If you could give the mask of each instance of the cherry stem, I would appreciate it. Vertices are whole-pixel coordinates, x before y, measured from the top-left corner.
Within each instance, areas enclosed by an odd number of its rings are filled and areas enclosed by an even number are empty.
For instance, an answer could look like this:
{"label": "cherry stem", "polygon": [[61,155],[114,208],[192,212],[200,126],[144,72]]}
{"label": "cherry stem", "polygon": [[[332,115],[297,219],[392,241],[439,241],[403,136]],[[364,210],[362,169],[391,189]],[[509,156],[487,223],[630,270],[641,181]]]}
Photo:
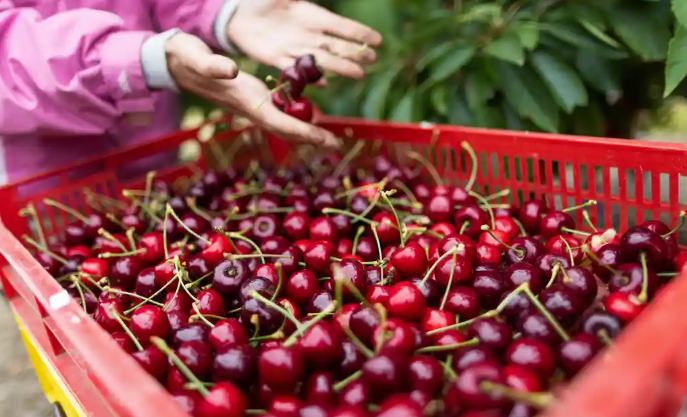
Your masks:
{"label": "cherry stem", "polygon": [[223,150],[220,144],[213,138],[212,138],[206,142],[209,146],[213,155],[218,162],[220,167],[225,170],[229,168],[230,162],[228,157]]}
{"label": "cherry stem", "polygon": [[344,379],[333,385],[333,388],[335,392],[339,392],[351,383],[360,378],[363,374],[362,370],[358,370]]}
{"label": "cherry stem", "polygon": [[155,176],[156,176],[156,172],[155,171],[151,171],[147,173],[146,177],[145,192],[143,201],[145,205],[149,205],[151,190],[152,192],[152,182]]}
{"label": "cherry stem", "polygon": [[294,324],[297,330],[301,328],[302,324],[288,311],[280,306],[276,303],[266,298],[256,291],[254,290],[250,292],[250,296],[255,299],[259,301],[283,315],[283,316]]}
{"label": "cherry stem", "polygon": [[338,178],[349,163],[358,156],[361,151],[365,145],[365,141],[357,141],[354,146],[350,149],[342,159],[333,172],[334,177]]}
{"label": "cherry stem", "polygon": [[128,315],[139,307],[151,301],[156,297],[164,292],[167,287],[177,280],[180,279],[177,275],[171,280],[169,281],[154,293],[150,296],[146,298],[140,303],[136,305],[125,311],[124,312],[125,315]]}
{"label": "cherry stem", "polygon": [[209,214],[199,208],[196,203],[196,198],[194,197],[187,197],[186,200],[187,205],[191,211],[200,217],[207,221],[211,223],[213,219],[212,218]]}
{"label": "cherry stem", "polygon": [[468,227],[469,227],[470,223],[469,221],[464,221],[460,228],[459,233],[460,235],[464,234],[465,229]]}
{"label": "cherry stem", "polygon": [[447,355],[447,357],[445,361],[441,362],[440,363],[445,373],[451,381],[457,379],[457,375],[455,371],[452,369],[451,364],[453,360],[453,355]]}
{"label": "cherry stem", "polygon": [[514,389],[504,385],[487,381],[483,381],[480,385],[481,390],[484,392],[503,396],[513,401],[527,404],[539,409],[543,409],[548,407],[553,404],[554,400],[553,395],[547,392],[526,392]]}
{"label": "cherry stem", "polygon": [[274,301],[280,292],[282,287],[283,281],[283,270],[281,264],[282,263],[276,262],[275,267],[277,271],[278,280],[276,288],[271,298],[271,301]]}
{"label": "cherry stem", "polygon": [[380,270],[380,277],[384,277],[383,257],[383,253],[381,248],[381,244],[379,238],[377,230],[377,225],[372,223],[371,227],[378,251],[378,253],[380,264],[379,266]]}
{"label": "cherry stem", "polygon": [[296,329],[296,331],[284,342],[282,346],[286,348],[293,346],[303,334],[311,328],[316,324],[335,311],[336,311],[338,304],[336,301],[332,301],[323,311],[319,313],[310,320]]}
{"label": "cherry stem", "polygon": [[408,155],[408,157],[419,162],[421,164],[422,164],[432,177],[436,184],[436,186],[444,186],[444,182],[436,169],[425,157],[414,151],[411,151]]}
{"label": "cherry stem", "polygon": [[105,259],[115,258],[122,257],[126,257],[133,256],[139,254],[144,253],[148,250],[145,248],[141,248],[134,251],[125,252],[121,253],[116,253],[108,252],[102,253],[98,255],[98,258]]}
{"label": "cherry stem", "polygon": [[571,266],[574,266],[575,264],[574,260],[573,251],[570,245],[567,241],[567,240],[562,237],[559,237],[560,241],[561,239],[562,241],[566,247],[566,251],[568,252],[570,258],[571,264]]}
{"label": "cherry stem", "polygon": [[47,248],[48,246],[47,240],[40,220],[36,209],[34,204],[31,201],[24,209],[20,210],[19,215],[23,217],[23,216],[27,215],[31,216],[31,217],[34,222],[36,226],[36,232],[38,236],[40,242],[43,246]]}
{"label": "cherry stem", "polygon": [[236,193],[230,195],[225,198],[225,202],[230,202],[238,199],[252,195],[264,193],[268,193],[277,194],[281,196],[286,196],[287,194],[286,192],[279,190],[268,189],[256,188],[244,187],[246,188]]}
{"label": "cherry stem", "polygon": [[205,397],[209,395],[209,391],[202,382],[183,362],[166,343],[164,340],[156,336],[150,338],[151,342],[160,350],[168,356],[180,372],[191,382],[195,384],[199,392]]}
{"label": "cherry stem", "polygon": [[473,338],[469,340],[464,342],[454,344],[438,346],[429,346],[421,348],[415,351],[415,353],[421,353],[442,352],[454,350],[464,347],[474,346],[479,344],[479,338]]}
{"label": "cherry stem", "polygon": [[663,272],[655,274],[660,277],[674,277],[679,275],[679,273],[677,272]]}
{"label": "cherry stem", "polygon": [[566,213],[591,206],[593,206],[597,204],[597,200],[590,200],[586,202],[578,205],[569,207],[561,210],[564,213]]}
{"label": "cherry stem", "polygon": [[598,232],[598,230],[597,228],[591,220],[588,210],[584,210],[583,209],[582,214],[584,220],[587,224],[594,232]]}
{"label": "cherry stem", "polygon": [[587,255],[590,258],[594,261],[599,265],[602,266],[608,270],[615,275],[619,273],[615,270],[615,269],[608,265],[602,263],[600,259],[593,252],[589,247],[587,244],[583,244],[581,248]]}
{"label": "cherry stem", "polygon": [[520,221],[516,218],[515,217],[511,217],[511,218],[518,227],[518,228],[520,232],[520,236],[527,236],[527,233],[524,227]]}
{"label": "cherry stem", "polygon": [[612,346],[613,344],[612,338],[610,337],[605,329],[600,329],[597,333],[597,335],[603,344],[607,346]]}
{"label": "cherry stem", "polygon": [[570,234],[574,234],[583,236],[587,236],[591,235],[591,233],[573,229],[565,227],[561,227],[561,231],[563,231]]}
{"label": "cherry stem", "polygon": [[[129,251],[129,249],[125,245],[121,243],[122,242],[113,236],[113,235],[102,228],[101,228],[97,230],[98,235],[99,235],[114,243],[125,252]],[[136,251],[136,246],[132,250]]]}
{"label": "cherry stem", "polygon": [[103,288],[103,292],[104,291],[115,294],[121,294],[125,295],[142,300],[144,300],[148,303],[150,303],[159,307],[163,307],[164,305],[163,304],[153,300],[150,300],[146,297],[142,296],[138,294],[120,290],[115,288]]}
{"label": "cherry stem", "polygon": [[528,297],[532,303],[540,312],[551,324],[564,341],[570,340],[570,336],[560,324],[553,316],[548,310],[537,298],[531,291],[527,282],[522,285],[525,285],[523,291]]}
{"label": "cherry stem", "polygon": [[486,199],[485,201],[484,197],[479,194],[472,191],[468,191],[469,195],[473,196],[485,205],[491,221],[491,226],[494,230],[496,228],[495,223],[495,218],[490,204]]}
{"label": "cherry stem", "polygon": [[81,304],[84,311],[87,312],[87,308],[86,304],[83,290],[80,284],[80,282],[78,279],[74,281],[75,288],[76,287],[79,294]]}
{"label": "cherry stem", "polygon": [[468,191],[471,190],[476,180],[477,174],[478,160],[475,152],[471,145],[466,141],[461,142],[461,146],[468,154],[471,161],[471,173],[468,182],[464,188]]}
{"label": "cherry stem", "polygon": [[119,210],[123,210],[127,207],[120,201],[111,197],[93,192],[92,190],[88,188],[84,190],[84,194],[88,197],[100,202],[102,206],[103,205],[109,205],[113,206]]}
{"label": "cherry stem", "polygon": [[46,205],[54,207],[76,218],[81,221],[87,225],[89,224],[89,219],[81,213],[63,204],[51,199],[44,199],[43,201]]}
{"label": "cherry stem", "polygon": [[672,230],[665,234],[661,235],[664,239],[665,238],[673,234],[683,227],[687,213],[686,214],[684,210],[679,213],[679,218],[678,225],[675,226]]}
{"label": "cherry stem", "polygon": [[343,326],[344,331],[351,341],[361,352],[368,359],[374,357],[374,352],[367,347],[352,331],[349,326]]}
{"label": "cherry stem", "polygon": [[643,304],[647,302],[648,298],[648,272],[646,256],[646,252],[640,252],[640,261],[642,268],[642,283],[641,290],[637,298],[639,302]]}
{"label": "cherry stem", "polygon": [[[253,248],[257,253],[263,264],[265,263],[265,255],[261,251],[258,245],[251,239],[246,237],[239,233],[229,232],[225,232],[218,228],[217,231],[223,234],[231,241],[232,238],[245,241],[246,242],[253,247]],[[233,242],[232,245],[233,247]]]}
{"label": "cherry stem", "polygon": [[143,350],[142,346],[136,337],[126,324],[125,324],[120,315],[116,310],[117,309],[110,304],[108,311],[108,315],[116,320],[120,325],[124,331],[128,336],[139,352]]}
{"label": "cherry stem", "polygon": [[131,190],[122,190],[122,195],[125,197],[130,199],[140,207],[153,221],[157,223],[161,223],[162,221],[154,212],[149,206],[142,204],[138,200],[135,196],[135,192]]}
{"label": "cherry stem", "polygon": [[559,270],[561,269],[562,265],[560,262],[556,262],[553,266],[551,273],[551,277],[546,286],[546,288],[548,288],[553,285],[557,276]]}
{"label": "cherry stem", "polygon": [[[432,330],[425,334],[429,336],[451,330],[462,328],[471,324],[478,320],[488,318],[495,317],[499,314],[496,309],[494,310],[490,310],[482,314],[471,319],[460,322],[447,326]],[[507,300],[505,299],[500,303],[502,304]]]}
{"label": "cherry stem", "polygon": [[189,234],[200,240],[205,242],[206,244],[210,244],[211,242],[205,238],[196,233],[191,229],[179,218],[170,204],[168,203],[166,207],[166,211],[165,214],[169,213]]}
{"label": "cherry stem", "polygon": [[366,190],[370,188],[383,188],[389,180],[385,178],[380,181],[375,183],[368,184],[347,190],[343,192],[339,193],[334,196],[334,199],[337,200],[344,197]]}
{"label": "cherry stem", "polygon": [[394,207],[394,206],[389,198],[389,195],[392,195],[395,190],[383,191],[380,188],[379,193],[381,194],[381,198],[386,202],[390,209],[396,221],[398,227],[400,239],[400,246],[401,248],[405,246],[406,232],[404,225],[404,223],[402,223],[398,214]]}
{"label": "cherry stem", "polygon": [[[175,268],[175,274],[178,278],[181,283],[184,277],[185,271],[181,265],[179,257],[175,254],[173,261]],[[185,285],[180,285],[194,303],[199,303],[199,301],[190,291]],[[176,298],[176,293],[175,296]]]}
{"label": "cherry stem", "polygon": [[215,325],[211,322],[199,311],[198,306],[194,303],[192,307],[196,313],[193,317],[197,317],[210,327],[215,327]]}
{"label": "cherry stem", "polygon": [[401,181],[399,179],[395,179],[394,181],[393,179],[393,185],[399,188],[411,201],[411,206],[415,207],[422,204],[417,200],[417,198],[410,188]]}
{"label": "cherry stem", "polygon": [[497,237],[487,225],[482,225],[481,230],[486,232],[497,242],[510,250],[514,251],[518,256],[520,258],[524,258],[525,254],[525,251],[521,249],[516,248],[508,244],[507,244]]}
{"label": "cherry stem", "polygon": [[449,257],[455,254],[459,251],[464,251],[464,244],[459,244],[439,257],[429,269],[426,273],[422,280],[420,284],[421,286],[425,284],[432,274],[440,262]]}
{"label": "cherry stem", "polygon": [[250,342],[257,342],[267,340],[276,340],[281,339],[284,337],[284,333],[281,329],[269,335],[262,336],[258,336],[250,338]]}
{"label": "cherry stem", "polygon": [[485,200],[489,201],[500,198],[505,197],[511,194],[511,189],[510,191],[509,187],[498,192],[485,196],[484,197]]}
{"label": "cherry stem", "polygon": [[453,252],[452,263],[452,267],[449,276],[448,284],[443,297],[439,310],[443,310],[447,301],[450,290],[451,289],[454,275],[457,257],[457,252]]}
{"label": "cherry stem", "polygon": [[67,264],[68,262],[66,259],[56,254],[51,251],[46,247],[37,242],[27,235],[23,235],[22,238],[26,243],[32,246],[38,250],[44,253],[55,260],[63,264]]}
{"label": "cherry stem", "polygon": [[352,255],[355,255],[357,250],[359,240],[365,230],[365,226],[359,226],[357,230],[353,241],[352,248]]}
{"label": "cherry stem", "polygon": [[378,328],[382,330],[376,344],[375,349],[375,353],[380,353],[386,341],[385,333],[387,318],[387,313],[385,308],[380,304],[375,304],[374,308],[378,313],[380,317]]}

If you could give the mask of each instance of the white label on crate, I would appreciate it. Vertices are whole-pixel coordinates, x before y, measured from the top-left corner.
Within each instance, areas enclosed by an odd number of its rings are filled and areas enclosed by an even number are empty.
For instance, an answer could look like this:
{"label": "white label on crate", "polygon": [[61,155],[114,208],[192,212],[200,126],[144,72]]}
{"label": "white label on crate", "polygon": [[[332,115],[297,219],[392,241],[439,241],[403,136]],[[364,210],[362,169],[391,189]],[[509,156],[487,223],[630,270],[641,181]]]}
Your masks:
{"label": "white label on crate", "polygon": [[71,297],[65,289],[49,297],[49,305],[51,310],[58,310],[64,307],[70,303]]}

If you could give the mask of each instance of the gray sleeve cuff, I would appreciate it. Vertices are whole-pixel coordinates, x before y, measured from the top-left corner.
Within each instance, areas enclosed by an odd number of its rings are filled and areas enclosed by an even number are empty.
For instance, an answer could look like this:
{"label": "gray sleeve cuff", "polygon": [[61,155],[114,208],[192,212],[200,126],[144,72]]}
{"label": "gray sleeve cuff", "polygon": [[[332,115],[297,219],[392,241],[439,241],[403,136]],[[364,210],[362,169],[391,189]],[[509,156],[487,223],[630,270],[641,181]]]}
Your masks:
{"label": "gray sleeve cuff", "polygon": [[230,42],[228,38],[226,29],[237,10],[241,0],[226,0],[215,20],[214,27],[214,33],[218,42],[225,52],[232,55],[240,55],[240,52],[235,45]]}
{"label": "gray sleeve cuff", "polygon": [[181,31],[178,29],[172,29],[150,37],[142,43],[141,58],[141,62],[142,68],[148,88],[155,90],[162,89],[178,92],[179,90],[168,69],[165,48],[165,42]]}

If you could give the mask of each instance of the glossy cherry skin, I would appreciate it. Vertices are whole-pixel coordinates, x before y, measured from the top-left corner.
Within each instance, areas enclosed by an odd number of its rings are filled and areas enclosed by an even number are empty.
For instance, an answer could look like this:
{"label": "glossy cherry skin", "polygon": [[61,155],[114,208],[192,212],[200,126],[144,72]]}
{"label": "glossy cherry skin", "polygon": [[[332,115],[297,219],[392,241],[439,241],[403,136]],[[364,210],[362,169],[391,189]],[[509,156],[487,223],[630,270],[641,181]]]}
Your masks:
{"label": "glossy cherry skin", "polygon": [[564,342],[558,347],[557,352],[558,364],[565,372],[569,377],[573,377],[592,360],[597,353],[601,350],[602,346],[599,341],[595,336],[584,333],[580,333],[573,336],[571,340]]}
{"label": "glossy cherry skin", "polygon": [[362,367],[362,378],[370,387],[374,387],[372,394],[376,397],[380,397],[397,392],[403,389],[407,380],[408,370],[408,366],[404,357],[395,353],[381,353],[365,361]]}
{"label": "glossy cherry skin", "polygon": [[468,283],[472,277],[473,271],[472,264],[468,259],[461,256],[456,256],[455,263],[452,256],[448,256],[439,262],[434,270],[434,280],[443,288],[456,286],[462,284]]}
{"label": "glossy cherry skin", "polygon": [[411,283],[407,282],[403,282],[393,285],[389,290],[389,298],[385,304],[390,315],[411,321],[419,320],[424,316],[426,309],[426,301],[419,289]]}
{"label": "glossy cherry skin", "polygon": [[258,377],[261,382],[275,389],[284,388],[288,389],[302,380],[305,370],[304,357],[297,347],[291,347],[287,348],[282,346],[265,350],[260,353],[258,361]]}
{"label": "glossy cherry skin", "polygon": [[581,247],[582,243],[579,239],[571,235],[555,235],[548,240],[545,245],[547,252],[564,257],[570,257],[571,252],[575,264],[577,264],[583,260],[584,254],[580,247]]}
{"label": "glossy cherry skin", "polygon": [[411,355],[416,348],[416,340],[414,332],[410,325],[402,320],[395,318],[391,318],[375,329],[372,340],[372,346],[381,346],[381,352],[398,354],[403,355]]}
{"label": "glossy cherry skin", "polygon": [[354,310],[350,316],[349,325],[350,330],[364,343],[370,346],[372,345],[372,338],[375,331],[380,323],[380,319],[379,312],[375,309],[371,307],[357,306],[356,310]]}
{"label": "glossy cherry skin", "polygon": [[261,335],[267,335],[277,331],[284,321],[284,317],[276,310],[264,304],[256,299],[248,299],[243,305],[241,311],[241,322],[248,329],[249,333],[256,332]]}
{"label": "glossy cherry skin", "polygon": [[304,391],[306,401],[310,404],[315,404],[327,408],[329,408],[337,402],[337,394],[334,390],[333,386],[335,382],[332,374],[325,371],[318,371],[309,375],[305,382]]}
{"label": "glossy cherry skin", "polygon": [[[640,264],[633,263],[631,264],[622,264],[615,268],[616,272],[610,279],[608,283],[608,288],[610,292],[624,292],[636,295],[641,293],[643,282],[643,272]],[[661,284],[660,279],[653,271],[647,269],[647,295],[651,298]]]}
{"label": "glossy cherry skin", "polygon": [[167,356],[155,346],[149,346],[143,350],[132,353],[131,355],[139,364],[142,368],[157,380],[163,382],[169,368],[169,360]]}
{"label": "glossy cherry skin", "polygon": [[531,237],[517,237],[511,243],[511,247],[516,250],[509,249],[506,253],[506,257],[510,263],[521,262],[527,262],[533,265],[538,258],[546,253],[546,249],[544,245],[536,239]]}
{"label": "glossy cherry skin", "polygon": [[603,338],[610,338],[612,339],[618,336],[622,330],[623,324],[619,318],[607,312],[602,311],[598,311],[590,314],[583,320],[581,328],[583,332]]}
{"label": "glossy cherry skin", "polygon": [[191,340],[182,343],[177,349],[176,354],[195,375],[202,379],[208,375],[212,365],[212,350],[209,344],[195,340]]}
{"label": "glossy cherry skin", "polygon": [[427,255],[420,245],[414,242],[410,242],[404,247],[399,249],[394,252],[390,259],[391,263],[398,273],[407,278],[418,275],[424,274],[427,269],[428,265]]}
{"label": "glossy cherry skin", "polygon": [[273,414],[277,417],[293,417],[297,416],[299,408],[302,408],[302,404],[300,400],[294,396],[283,394],[279,394],[274,397],[269,408],[269,412]]}
{"label": "glossy cherry skin", "polygon": [[257,351],[253,348],[246,344],[238,345],[225,345],[216,350],[211,369],[212,380],[217,382],[224,381],[229,381],[236,385],[245,389],[249,388],[256,380],[258,355]]}
{"label": "glossy cherry skin", "polygon": [[520,206],[518,213],[518,218],[525,228],[530,234],[539,234],[539,226],[540,220],[548,211],[548,209],[545,202],[541,200],[527,200]]}
{"label": "glossy cherry skin", "polygon": [[118,299],[112,298],[114,299],[100,300],[93,315],[94,320],[106,331],[110,333],[118,332],[123,330],[121,324],[114,317],[115,312],[123,316],[123,309]]}
{"label": "glossy cherry skin", "polygon": [[495,221],[495,230],[506,233],[510,240],[515,238],[520,235],[520,230],[515,220],[511,216],[505,215],[507,216],[495,216],[494,223]]}
{"label": "glossy cherry skin", "polygon": [[539,269],[525,262],[517,262],[510,266],[504,275],[505,282],[510,290],[514,289],[526,282],[528,283],[530,289],[534,294],[538,294],[546,284],[542,279]]}
{"label": "glossy cherry skin", "polygon": [[175,392],[172,396],[173,401],[184,411],[190,415],[194,415],[196,407],[200,402],[203,398],[200,392],[194,391]]}
{"label": "glossy cherry skin", "polygon": [[218,321],[210,330],[208,334],[208,341],[215,350],[217,350],[221,347],[227,345],[242,345],[248,343],[248,334],[244,326],[237,320],[232,318],[231,318]]}
{"label": "glossy cherry skin", "polygon": [[439,394],[444,387],[443,369],[438,360],[430,356],[416,355],[409,359],[409,385],[411,389],[427,391],[433,395]]}
{"label": "glossy cherry skin", "polygon": [[307,330],[300,338],[298,342],[299,349],[304,357],[307,367],[311,369],[330,369],[340,362],[343,355],[343,351],[341,345],[341,339],[334,327],[330,322],[320,321]]}
{"label": "glossy cherry skin", "polygon": [[141,237],[137,246],[138,249],[146,249],[136,256],[145,264],[154,264],[160,262],[164,258],[163,241],[163,237],[162,233],[156,232],[151,232],[145,234]]}
{"label": "glossy cherry skin", "polygon": [[540,340],[550,346],[555,346],[561,341],[560,337],[548,320],[535,310],[533,311],[523,312],[518,320],[516,328],[519,330],[523,337],[527,337]]}
{"label": "glossy cherry skin", "polygon": [[253,276],[253,277],[246,279],[241,286],[239,290],[239,297],[241,302],[243,303],[252,298],[250,294],[254,291],[267,298],[271,298],[274,293],[275,293],[276,289],[272,281],[266,278],[258,276]]}
{"label": "glossy cherry skin", "polygon": [[172,346],[176,348],[180,346],[184,342],[193,340],[203,342],[207,342],[210,328],[204,323],[185,323],[178,328],[172,331]]}
{"label": "glossy cherry skin", "polygon": [[220,233],[216,233],[209,238],[210,243],[201,251],[201,255],[206,261],[209,267],[214,268],[217,264],[223,260],[226,253],[235,253],[234,245],[232,243],[227,237]]}
{"label": "glossy cherry skin", "polygon": [[478,242],[479,244],[488,245],[492,246],[496,248],[501,252],[504,252],[509,248],[503,244],[510,245],[510,236],[505,232],[498,230],[491,230],[491,232],[484,231],[480,234]]}
{"label": "glossy cherry skin", "polygon": [[397,243],[399,239],[399,232],[395,217],[391,213],[383,212],[375,215],[372,220],[378,223],[377,229],[377,233],[380,243],[384,246],[394,243]]}
{"label": "glossy cherry skin", "polygon": [[[457,230],[461,230],[462,227],[465,234],[472,237],[476,237],[482,233],[481,226],[488,224],[488,219],[487,214],[476,205],[468,205],[456,210],[454,218],[454,224]],[[463,227],[467,222],[467,226]]]}
{"label": "glossy cherry skin", "polygon": [[343,357],[337,371],[338,375],[343,378],[347,377],[361,369],[366,359],[362,353],[355,344],[345,339],[342,343]]}
{"label": "glossy cherry skin", "polygon": [[465,235],[451,234],[452,235],[445,236],[439,243],[437,247],[437,256],[442,255],[450,251],[455,248],[458,248],[457,255],[462,257],[472,262],[474,262],[477,256],[476,250],[477,246],[474,240]]}
{"label": "glossy cherry skin", "polygon": [[567,213],[560,211],[553,211],[543,216],[540,220],[539,225],[539,229],[541,236],[545,239],[549,239],[559,234],[563,233],[563,228],[574,229],[575,227],[575,223],[572,217]]}
{"label": "glossy cherry skin", "polygon": [[484,319],[479,319],[470,324],[466,330],[466,336],[469,338],[478,338],[480,344],[490,348],[497,352],[503,351],[507,347],[510,342],[512,335],[510,327],[505,323],[494,318],[482,318]]}
{"label": "glossy cherry skin", "polygon": [[215,268],[212,280],[213,288],[222,295],[233,298],[238,296],[241,286],[251,275],[247,262],[241,259],[233,259],[231,260],[225,260],[219,263]]}
{"label": "glossy cherry skin", "polygon": [[155,336],[164,339],[166,339],[170,333],[169,322],[163,310],[155,306],[149,305],[142,305],[131,314],[129,326],[132,332],[139,340],[142,346],[146,347],[150,345],[150,338]]}
{"label": "glossy cherry skin", "polygon": [[503,377],[505,381],[505,385],[511,388],[524,393],[531,392],[542,392],[544,383],[543,385],[541,378],[534,372],[527,368],[516,365],[508,365],[502,368]]}
{"label": "glossy cherry skin", "polygon": [[593,260],[592,269],[595,275],[599,277],[602,281],[607,282],[610,278],[612,274],[611,270],[615,270],[622,262],[622,256],[619,245],[609,243],[601,247],[596,254],[598,259]]}
{"label": "glossy cherry skin", "polygon": [[225,302],[220,294],[216,291],[212,289],[204,289],[196,297],[198,301],[197,305],[197,309],[200,314],[219,316],[225,316],[227,309]]}
{"label": "glossy cherry skin", "polygon": [[338,230],[335,223],[331,218],[327,217],[318,217],[311,222],[309,226],[309,235],[311,240],[318,241],[326,241],[333,242],[338,239]]}
{"label": "glossy cherry skin", "polygon": [[563,257],[547,253],[537,258],[533,265],[539,269],[541,275],[546,282],[552,277],[553,269],[558,262],[563,268],[567,269],[571,267],[570,261],[568,257]]}
{"label": "glossy cherry skin", "polygon": [[423,417],[424,415],[423,408],[407,395],[403,394],[398,394],[400,395],[389,397],[380,404],[380,408],[376,415],[378,417]]}
{"label": "glossy cherry skin", "polygon": [[294,211],[286,215],[282,223],[282,227],[287,237],[294,241],[301,239],[307,238],[309,231],[309,227],[312,219],[305,213]]}
{"label": "glossy cherry skin", "polygon": [[561,285],[553,285],[545,289],[539,294],[539,300],[556,319],[564,326],[571,325],[582,313],[586,306],[582,298],[576,293],[568,288]]}
{"label": "glossy cherry skin", "polygon": [[303,305],[310,301],[315,292],[320,289],[318,279],[312,271],[306,269],[304,270],[296,271],[287,279],[285,286],[285,292],[287,297],[288,297],[297,303]]}
{"label": "glossy cherry skin", "polygon": [[489,308],[495,308],[499,303],[502,295],[507,289],[506,283],[503,279],[501,273],[497,272],[482,271],[474,274],[472,286],[479,296],[481,304]]}
{"label": "glossy cherry skin", "polygon": [[552,376],[556,369],[556,359],[553,350],[545,343],[539,340],[526,337],[522,337],[511,342],[508,347],[505,353],[505,357],[507,362],[512,365],[517,365],[528,369],[536,374],[543,380],[548,380]]}
{"label": "glossy cherry skin", "polygon": [[458,350],[454,355],[452,366],[455,371],[459,373],[460,372],[472,365],[478,363],[486,362],[498,364],[499,360],[493,350],[485,346],[476,345],[476,346],[465,347]]}
{"label": "glossy cherry skin", "polygon": [[318,290],[313,296],[308,304],[308,308],[307,309],[308,313],[318,313],[323,311],[334,301],[334,297],[332,293],[326,290]]}
{"label": "glossy cherry skin", "polygon": [[359,379],[352,382],[341,391],[339,397],[339,401],[342,405],[346,405],[354,407],[366,407],[369,402],[371,396],[369,386],[365,381]]}
{"label": "glossy cherry skin", "polygon": [[[336,280],[340,279],[346,281],[353,285],[359,292],[364,294],[367,289],[367,275],[364,266],[356,260],[352,259],[343,259],[339,264],[340,269],[339,270],[340,275],[334,275],[332,279]],[[348,298],[353,297],[353,293],[345,284],[342,288],[342,294]]]}
{"label": "glossy cherry skin", "polygon": [[450,383],[446,396],[449,400],[447,405],[452,409],[451,405],[457,403],[469,409],[478,410],[483,410],[499,408],[506,404],[505,399],[501,397],[485,392],[482,388],[481,384],[486,381],[501,384],[506,382],[499,366],[488,362],[482,362],[470,366],[465,369],[459,374],[457,379]]}
{"label": "glossy cherry skin", "polygon": [[444,307],[446,311],[460,316],[460,320],[467,320],[476,317],[481,312],[481,305],[479,297],[476,291],[472,287],[464,286],[460,286],[451,289],[448,294],[446,303]]}
{"label": "glossy cherry skin", "polygon": [[435,195],[430,197],[429,197],[424,205],[423,211],[426,216],[430,219],[432,223],[449,222],[453,220],[454,210],[454,204],[447,195]]}
{"label": "glossy cherry skin", "polygon": [[209,395],[203,398],[197,405],[194,417],[243,417],[247,406],[246,398],[239,388],[228,382],[219,382],[209,390]]}
{"label": "glossy cherry skin", "polygon": [[421,322],[422,328],[426,333],[434,330],[452,325],[456,323],[455,319],[455,315],[448,311],[440,310],[436,308],[428,308]]}
{"label": "glossy cherry skin", "polygon": [[639,261],[640,257],[640,253],[645,253],[647,261],[654,265],[659,264],[667,259],[667,253],[668,249],[665,241],[660,235],[642,227],[637,226],[627,230],[622,236],[620,242],[621,253],[626,260],[633,261]]}
{"label": "glossy cherry skin", "polygon": [[646,305],[638,301],[635,295],[623,292],[616,292],[609,294],[604,302],[605,310],[617,317],[625,323],[627,323],[633,320],[642,312]]}
{"label": "glossy cherry skin", "polygon": [[595,276],[588,270],[581,267],[573,267],[565,269],[565,274],[557,274],[556,282],[574,292],[583,299],[584,303],[588,305],[596,298],[598,291],[598,286]]}
{"label": "glossy cherry skin", "polygon": [[304,262],[307,268],[318,274],[324,275],[328,275],[330,271],[330,259],[334,251],[332,243],[325,241],[316,241],[304,252],[303,257]]}

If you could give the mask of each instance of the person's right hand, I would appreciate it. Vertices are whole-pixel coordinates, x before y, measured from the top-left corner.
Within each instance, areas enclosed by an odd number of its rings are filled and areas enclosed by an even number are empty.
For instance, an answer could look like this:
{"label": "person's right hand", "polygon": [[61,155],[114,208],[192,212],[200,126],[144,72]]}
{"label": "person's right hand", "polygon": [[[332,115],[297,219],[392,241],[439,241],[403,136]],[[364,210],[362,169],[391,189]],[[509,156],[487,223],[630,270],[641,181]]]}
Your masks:
{"label": "person's right hand", "polygon": [[332,148],[338,148],[339,140],[330,132],[287,115],[273,105],[270,99],[270,91],[264,82],[249,74],[239,71],[237,66],[230,58],[215,54],[200,38],[184,33],[178,33],[169,39],[165,46],[169,71],[179,88],[198,95],[233,113],[247,118],[256,125],[287,140]]}

